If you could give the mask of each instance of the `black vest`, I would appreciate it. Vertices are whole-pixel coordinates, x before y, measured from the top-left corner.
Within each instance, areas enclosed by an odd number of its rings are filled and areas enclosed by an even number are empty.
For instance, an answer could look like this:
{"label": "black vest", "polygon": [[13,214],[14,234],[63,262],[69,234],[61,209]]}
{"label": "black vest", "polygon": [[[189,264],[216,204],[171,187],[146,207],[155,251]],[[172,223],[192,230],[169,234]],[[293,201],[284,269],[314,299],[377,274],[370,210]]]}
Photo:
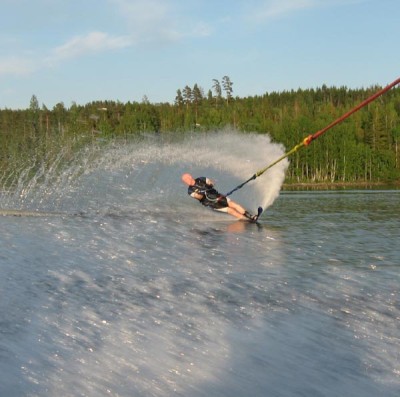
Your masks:
{"label": "black vest", "polygon": [[191,186],[189,186],[188,191],[189,196],[193,193],[197,193],[203,195],[203,197],[200,201],[201,203],[205,205],[210,204],[216,201],[220,195],[216,189],[214,189],[212,185],[206,183],[206,177],[199,177],[195,179],[195,185]]}

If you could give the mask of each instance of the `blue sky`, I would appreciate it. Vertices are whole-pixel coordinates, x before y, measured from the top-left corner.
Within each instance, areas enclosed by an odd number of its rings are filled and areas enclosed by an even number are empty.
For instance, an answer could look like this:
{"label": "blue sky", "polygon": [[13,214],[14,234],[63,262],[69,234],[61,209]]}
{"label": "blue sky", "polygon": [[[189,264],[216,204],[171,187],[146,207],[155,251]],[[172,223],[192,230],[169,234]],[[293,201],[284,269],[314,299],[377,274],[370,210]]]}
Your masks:
{"label": "blue sky", "polygon": [[0,108],[28,108],[32,95],[49,108],[62,101],[67,108],[74,102],[82,104],[95,100],[141,101],[146,95],[150,102],[174,102],[177,89],[198,84],[206,93],[213,85],[213,79],[221,80],[226,74],[233,83],[233,95],[239,97],[260,95],[266,92],[314,88],[322,85],[360,88],[378,84],[383,86],[400,77],[400,0],[79,0],[0,0]]}

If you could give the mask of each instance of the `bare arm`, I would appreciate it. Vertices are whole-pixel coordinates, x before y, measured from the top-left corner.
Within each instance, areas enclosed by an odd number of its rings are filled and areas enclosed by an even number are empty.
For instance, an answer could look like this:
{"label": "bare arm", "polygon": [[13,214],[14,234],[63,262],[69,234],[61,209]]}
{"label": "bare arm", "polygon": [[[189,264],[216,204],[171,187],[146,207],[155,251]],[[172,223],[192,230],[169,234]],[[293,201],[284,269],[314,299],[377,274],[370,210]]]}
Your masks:
{"label": "bare arm", "polygon": [[192,194],[191,192],[191,197],[196,198],[194,199],[200,200],[204,197],[203,195],[195,192],[193,192]]}

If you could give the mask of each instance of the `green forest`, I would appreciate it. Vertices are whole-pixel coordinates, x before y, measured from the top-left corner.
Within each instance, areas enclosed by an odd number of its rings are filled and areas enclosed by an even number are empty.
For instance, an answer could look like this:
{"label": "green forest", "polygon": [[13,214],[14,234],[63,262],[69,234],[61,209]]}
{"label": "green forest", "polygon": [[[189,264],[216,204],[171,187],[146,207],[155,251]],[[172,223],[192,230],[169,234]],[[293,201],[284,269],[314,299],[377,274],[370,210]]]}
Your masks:
{"label": "green forest", "polygon": [[[244,133],[269,134],[274,142],[282,143],[288,151],[308,136],[320,130],[382,88],[378,86],[359,89],[323,86],[319,88],[266,93],[262,95],[241,98],[233,96],[233,83],[227,75],[221,81],[214,79],[208,92],[196,84],[177,89],[174,103],[151,103],[145,96],[141,102],[96,101],[82,105],[73,103],[67,108],[62,101],[49,110],[34,94],[30,99],[29,106],[24,110],[0,109],[0,183],[3,187],[15,180],[15,175],[25,171],[23,159],[36,158],[36,163],[51,162],[61,148],[71,157],[85,146],[115,139],[130,140],[144,134],[164,134],[172,132],[182,134],[188,132],[202,134],[223,129],[227,126]],[[286,177],[286,183],[350,183],[354,184],[395,183],[400,182],[400,88],[394,88],[372,102],[289,158],[290,164]]]}

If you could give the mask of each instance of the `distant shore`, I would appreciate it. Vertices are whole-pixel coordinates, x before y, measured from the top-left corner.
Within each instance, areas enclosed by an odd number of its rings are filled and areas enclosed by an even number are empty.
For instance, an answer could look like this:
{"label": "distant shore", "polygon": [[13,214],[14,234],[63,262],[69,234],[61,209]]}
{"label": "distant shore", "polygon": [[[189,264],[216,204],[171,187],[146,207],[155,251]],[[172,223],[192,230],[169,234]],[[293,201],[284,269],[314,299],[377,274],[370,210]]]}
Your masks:
{"label": "distant shore", "polygon": [[284,183],[281,190],[288,190],[286,191],[295,190],[355,190],[359,189],[366,190],[383,190],[390,189],[396,190],[400,189],[400,181],[390,182],[392,183],[384,182],[332,182],[334,183],[326,182],[304,183]]}

